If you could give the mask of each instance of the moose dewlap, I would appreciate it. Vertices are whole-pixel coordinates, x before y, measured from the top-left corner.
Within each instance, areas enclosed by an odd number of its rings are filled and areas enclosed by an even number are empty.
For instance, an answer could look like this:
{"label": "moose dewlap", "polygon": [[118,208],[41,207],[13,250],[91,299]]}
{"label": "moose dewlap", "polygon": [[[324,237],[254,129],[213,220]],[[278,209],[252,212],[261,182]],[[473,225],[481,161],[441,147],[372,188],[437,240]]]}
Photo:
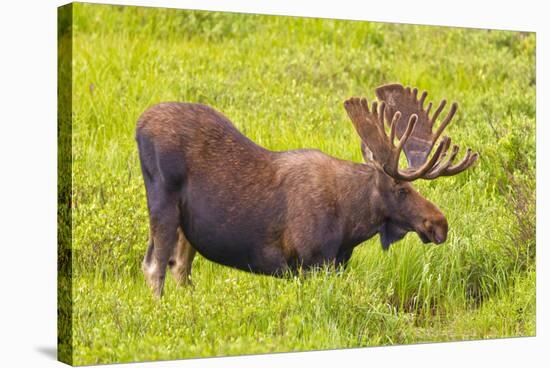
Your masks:
{"label": "moose dewlap", "polygon": [[[427,92],[418,95],[418,90],[392,84],[375,89],[378,100],[369,105],[365,98],[351,98],[343,104],[360,138],[365,164],[342,160],[311,149],[274,152],[257,145],[238,131],[225,116],[208,106],[189,103],[162,103],[149,108],[138,120],[136,134],[142,171],[145,184],[150,224],[150,240],[143,262],[143,271],[156,296],[161,296],[168,266],[179,283],[190,283],[191,265],[196,252],[217,263],[256,273],[278,276],[301,269],[328,264],[344,268],[357,245],[379,233],[383,249],[404,237],[407,232],[415,231],[423,242],[440,244],[446,240],[448,229],[447,219],[436,206],[418,193],[409,182],[420,178],[429,179],[457,174],[472,166],[479,156],[468,149],[464,158],[455,164],[459,147],[443,136],[432,155],[433,148],[457,111],[455,102],[434,132],[434,125],[447,103],[444,99],[430,116],[432,103],[424,107]],[[405,153],[409,168],[399,169],[401,150]]]}

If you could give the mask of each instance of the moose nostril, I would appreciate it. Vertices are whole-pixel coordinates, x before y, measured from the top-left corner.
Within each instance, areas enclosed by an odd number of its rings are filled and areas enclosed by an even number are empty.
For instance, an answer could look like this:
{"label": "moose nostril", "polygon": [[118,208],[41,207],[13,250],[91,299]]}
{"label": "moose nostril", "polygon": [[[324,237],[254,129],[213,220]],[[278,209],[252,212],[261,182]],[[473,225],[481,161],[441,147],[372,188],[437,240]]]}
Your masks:
{"label": "moose nostril", "polygon": [[442,243],[446,240],[448,232],[448,224],[445,218],[444,218],[438,223],[438,227],[437,227],[435,232],[436,238],[438,244]]}
{"label": "moose nostril", "polygon": [[441,243],[445,242],[445,241],[447,237],[447,232],[445,231],[443,232],[436,232],[435,236],[436,242],[437,244],[441,244]]}

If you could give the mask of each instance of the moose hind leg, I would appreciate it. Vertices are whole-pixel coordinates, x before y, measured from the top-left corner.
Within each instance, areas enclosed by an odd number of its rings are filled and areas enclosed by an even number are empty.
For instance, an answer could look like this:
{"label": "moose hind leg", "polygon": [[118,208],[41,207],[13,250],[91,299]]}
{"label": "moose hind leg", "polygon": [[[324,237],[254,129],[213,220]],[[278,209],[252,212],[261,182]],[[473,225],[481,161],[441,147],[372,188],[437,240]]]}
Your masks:
{"label": "moose hind leg", "polygon": [[151,269],[153,261],[153,255],[154,245],[152,231],[151,232],[149,239],[148,247],[142,262],[142,270],[144,274],[147,284],[151,287],[153,287],[152,279],[151,278],[151,273],[148,271]]}
{"label": "moose hind leg", "polygon": [[167,266],[170,258],[178,241],[178,235],[179,217],[177,203],[177,195],[171,195],[163,192],[158,201],[151,204],[150,211],[151,241],[143,263],[143,268],[146,278],[156,297],[160,298],[162,296]]}
{"label": "moose hind leg", "polygon": [[180,226],[178,229],[178,241],[176,246],[173,251],[172,257],[170,258],[169,265],[172,273],[178,285],[191,285],[191,270],[192,264],[196,251],[186,238]]}

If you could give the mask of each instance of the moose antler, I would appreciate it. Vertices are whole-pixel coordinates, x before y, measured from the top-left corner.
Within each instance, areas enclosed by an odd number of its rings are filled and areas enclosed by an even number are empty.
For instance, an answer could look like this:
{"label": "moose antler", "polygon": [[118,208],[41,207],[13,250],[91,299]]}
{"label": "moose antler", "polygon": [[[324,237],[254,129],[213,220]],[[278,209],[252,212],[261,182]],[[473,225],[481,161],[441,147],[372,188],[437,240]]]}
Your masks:
{"label": "moose antler", "polygon": [[[390,135],[388,139],[384,126],[384,120],[386,108],[385,102],[382,102],[379,107],[377,101],[373,101],[371,110],[366,98],[352,98],[344,102],[345,108],[357,132],[368,149],[371,152],[373,161],[378,165],[389,175],[398,180],[409,181],[415,180],[419,178],[427,178],[427,174],[444,166],[442,162],[443,156],[449,148],[450,140],[447,136],[443,138],[431,159],[424,162],[423,165],[417,168],[410,168],[403,171],[399,169],[399,160],[401,151],[406,144],[416,126],[418,119],[417,114],[410,114],[406,128],[399,140],[397,147],[394,143],[397,128],[397,124],[401,117],[401,112],[394,113],[390,126]],[[431,153],[428,152],[426,158]]]}
{"label": "moose antler", "polygon": [[[425,90],[418,99],[418,89],[405,88],[399,84],[390,84],[376,88],[376,94],[379,100],[386,103],[388,122],[393,121],[398,112],[396,131],[397,137],[402,139],[408,127],[408,122],[412,116],[418,116],[413,134],[409,136],[403,148],[410,168],[418,168],[426,161],[432,148],[454,116],[459,105],[454,101],[449,111],[435,132],[432,131],[436,121],[446,105],[447,101],[443,99],[430,118],[431,101],[424,110],[423,105],[428,94]],[[472,166],[479,156],[478,153],[472,153],[471,149],[467,149],[466,155],[457,165],[452,164],[459,150],[459,145],[453,145],[449,158],[445,162],[446,151],[437,163],[423,178],[428,179],[434,179],[440,176],[448,176],[457,174]]]}

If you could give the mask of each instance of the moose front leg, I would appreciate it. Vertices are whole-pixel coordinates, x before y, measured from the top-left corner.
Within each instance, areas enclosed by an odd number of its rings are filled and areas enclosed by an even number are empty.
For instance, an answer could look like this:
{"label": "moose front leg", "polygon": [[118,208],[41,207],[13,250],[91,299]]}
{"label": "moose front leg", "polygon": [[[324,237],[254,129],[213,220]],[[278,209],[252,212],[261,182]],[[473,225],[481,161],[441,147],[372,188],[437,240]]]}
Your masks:
{"label": "moose front leg", "polygon": [[192,264],[196,251],[186,238],[180,226],[178,229],[178,242],[169,261],[169,266],[176,281],[177,285],[191,285],[191,272]]}
{"label": "moose front leg", "polygon": [[349,249],[339,251],[337,256],[335,260],[335,267],[338,272],[344,271],[346,269],[353,252],[353,248],[349,248]]}

